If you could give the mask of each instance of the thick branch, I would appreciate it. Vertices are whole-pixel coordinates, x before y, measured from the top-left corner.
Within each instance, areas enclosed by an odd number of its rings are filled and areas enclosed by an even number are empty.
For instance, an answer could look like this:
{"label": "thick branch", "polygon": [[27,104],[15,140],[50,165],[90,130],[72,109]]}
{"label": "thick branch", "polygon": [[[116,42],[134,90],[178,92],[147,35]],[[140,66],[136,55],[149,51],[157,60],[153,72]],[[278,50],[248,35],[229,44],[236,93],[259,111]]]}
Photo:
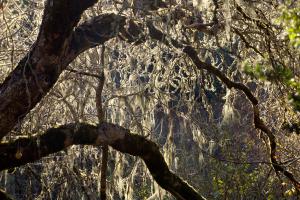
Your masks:
{"label": "thick branch", "polygon": [[154,142],[150,141],[139,135],[131,134],[128,130],[116,125],[108,123],[103,123],[97,127],[92,125],[84,124],[72,124],[50,129],[40,136],[32,136],[28,138],[22,138],[18,139],[12,143],[0,143],[0,170],[16,167],[35,161],[50,154],[60,151],[70,146],[79,144],[84,145],[101,145],[108,144],[118,151],[142,158],[149,170],[151,174],[160,186],[168,191],[178,199],[183,200],[192,200],[205,199],[200,195],[189,185],[180,178],[170,171],[158,147]]}
{"label": "thick branch", "polygon": [[64,65],[67,65],[73,60],[81,53],[85,51],[90,48],[103,44],[110,39],[114,38],[119,34],[119,30],[125,25],[126,18],[124,16],[113,14],[107,13],[109,14],[103,14],[95,17],[83,23],[75,29],[72,34],[67,52],[64,56],[65,58]]}
{"label": "thick branch", "polygon": [[[0,140],[13,129],[16,124],[20,122],[26,115],[47,93],[53,86],[61,73],[68,65],[72,61],[81,53],[86,50],[97,45],[101,44],[117,35],[119,27],[124,25],[125,21],[124,17],[113,14],[105,14],[94,18],[85,22],[72,31],[78,21],[81,14],[87,6],[91,5],[90,1],[71,1],[66,5],[77,5],[74,7],[67,8],[55,2],[53,8],[47,4],[40,33],[33,49],[21,60],[17,66],[0,86]],[[49,16],[52,12],[54,18],[59,17],[58,10],[65,15],[66,10],[72,16],[66,21],[63,20],[64,27]],[[80,10],[77,9],[78,4],[87,4]],[[54,27],[56,22],[57,22],[57,28]],[[56,1],[59,2],[69,2],[67,1]],[[64,16],[63,18],[69,18]]]}

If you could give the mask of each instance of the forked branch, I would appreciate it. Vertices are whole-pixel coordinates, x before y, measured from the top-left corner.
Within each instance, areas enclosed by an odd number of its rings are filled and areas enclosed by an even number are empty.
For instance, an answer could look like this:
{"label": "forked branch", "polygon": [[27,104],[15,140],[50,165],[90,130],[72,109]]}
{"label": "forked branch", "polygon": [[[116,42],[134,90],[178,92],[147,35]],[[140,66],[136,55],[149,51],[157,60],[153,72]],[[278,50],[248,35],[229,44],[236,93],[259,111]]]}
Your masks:
{"label": "forked branch", "polygon": [[277,147],[276,138],[274,134],[263,121],[260,117],[258,106],[259,101],[257,99],[252,93],[249,88],[242,83],[237,83],[231,80],[223,73],[218,69],[210,64],[204,62],[199,59],[198,54],[194,47],[188,45],[184,45],[177,41],[169,37],[161,31],[156,28],[151,22],[148,22],[147,25],[149,32],[150,37],[163,43],[168,46],[172,46],[183,51],[192,61],[196,67],[200,70],[206,70],[217,77],[229,88],[234,88],[243,92],[251,103],[253,110],[253,116],[254,126],[261,131],[266,134],[270,142],[270,159],[273,167],[276,172],[278,171],[284,174],[293,184],[296,189],[300,192],[300,185],[299,181],[295,178],[293,174],[284,167],[280,165],[280,163],[277,159],[276,150],[277,152]]}

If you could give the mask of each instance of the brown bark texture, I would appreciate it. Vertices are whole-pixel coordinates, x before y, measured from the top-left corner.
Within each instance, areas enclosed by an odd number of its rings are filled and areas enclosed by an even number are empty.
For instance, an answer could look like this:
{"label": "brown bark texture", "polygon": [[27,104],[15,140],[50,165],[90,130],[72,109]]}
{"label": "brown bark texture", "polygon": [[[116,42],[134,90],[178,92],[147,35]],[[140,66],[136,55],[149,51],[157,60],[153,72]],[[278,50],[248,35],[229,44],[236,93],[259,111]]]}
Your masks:
{"label": "brown bark texture", "polygon": [[[106,41],[117,36],[120,30],[125,24],[125,17],[114,14],[104,14],[95,17],[78,25],[82,13],[96,2],[96,0],[50,0],[46,2],[41,27],[36,41],[30,50],[21,60],[16,67],[9,75],[0,86],[0,141],[33,109],[55,84],[63,70],[81,53],[88,49],[104,43]],[[71,124],[47,130],[44,134],[37,136],[31,136],[27,138],[20,138],[10,143],[0,142],[0,171],[20,166],[35,161],[51,154],[62,150],[72,145],[109,145],[118,151],[142,158],[153,177],[161,187],[167,190],[178,199],[204,199],[198,192],[169,170],[167,165],[156,144],[140,136],[131,134],[125,129],[116,125],[105,123],[103,121],[99,127],[86,124]],[[2,190],[0,195],[7,196]]]}
{"label": "brown bark texture", "polygon": [[[104,14],[95,17],[78,25],[82,13],[96,2],[96,0],[48,0],[45,5],[43,19],[37,39],[30,50],[22,59],[0,86],[0,141],[27,115],[55,84],[63,70],[81,53],[88,49],[104,43],[106,41],[117,36],[122,33],[122,37],[131,36],[128,41],[134,40],[134,34],[124,29],[126,17],[114,14]],[[72,124],[50,129],[40,136],[32,136],[28,138],[20,138],[10,143],[0,142],[0,170],[16,167],[35,161],[50,154],[60,151],[72,145],[108,145],[121,152],[142,158],[153,177],[161,187],[167,190],[178,199],[205,199],[194,189],[173,173],[169,169],[156,144],[138,135],[130,134],[128,130],[113,124],[103,122],[98,126],[83,124]],[[282,167],[276,157],[276,151],[277,145],[275,136],[260,118],[258,107],[258,100],[244,84],[232,81],[216,68],[200,60],[194,47],[182,44],[178,41],[168,37],[161,31],[155,28],[151,22],[147,22],[148,29],[150,38],[160,41],[166,45],[179,49],[188,56],[199,70],[206,70],[217,77],[229,88],[234,88],[242,91],[253,105],[253,120],[255,127],[265,133],[270,142],[270,159],[275,171],[282,172],[300,191],[300,184],[289,171]],[[147,37],[137,37],[141,40],[135,43],[141,43]],[[138,35],[142,34],[145,30],[138,30]],[[1,190],[0,195],[5,194]]]}
{"label": "brown bark texture", "polygon": [[205,199],[194,188],[170,171],[157,145],[153,142],[139,135],[132,134],[126,129],[117,125],[103,122],[100,126],[95,126],[83,123],[79,124],[70,124],[55,128],[51,128],[41,135],[18,139],[12,143],[0,143],[0,171],[11,168],[20,166],[40,159],[51,154],[62,150],[73,145],[108,145],[121,152],[140,157],[146,165],[152,176],[160,186],[168,191],[178,199],[183,200],[194,200]]}
{"label": "brown bark texture", "polygon": [[46,2],[44,14],[38,37],[30,51],[23,58],[0,86],[0,140],[12,130],[47,93],[53,86],[64,69],[81,53],[90,48],[103,43],[108,40],[114,37],[118,34],[119,26],[123,26],[125,22],[125,18],[114,14],[104,14],[93,18],[75,27],[79,21],[80,17],[84,10],[93,5],[97,1],[93,0],[66,0],[64,1],[56,0]]}

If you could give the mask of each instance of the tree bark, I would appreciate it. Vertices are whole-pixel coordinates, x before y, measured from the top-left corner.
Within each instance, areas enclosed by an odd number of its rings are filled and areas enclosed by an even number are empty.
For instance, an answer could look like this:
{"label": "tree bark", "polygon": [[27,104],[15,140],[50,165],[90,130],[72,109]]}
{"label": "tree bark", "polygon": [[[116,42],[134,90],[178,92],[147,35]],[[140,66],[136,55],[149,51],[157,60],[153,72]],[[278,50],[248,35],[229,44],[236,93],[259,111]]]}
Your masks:
{"label": "tree bark", "polygon": [[[36,41],[30,50],[23,58],[0,86],[0,141],[14,128],[47,93],[54,85],[62,72],[79,54],[92,47],[102,44],[106,41],[118,35],[119,29],[123,27],[125,23],[125,17],[113,14],[104,14],[93,18],[77,26],[82,13],[89,7],[96,3],[96,0],[48,0],[46,2],[41,27]],[[86,124],[72,124],[50,129],[45,134],[38,136],[31,136],[27,138],[20,138],[11,143],[0,142],[0,171],[6,169],[17,167],[36,160],[76,144],[87,145],[108,145],[121,152],[141,157],[145,163],[153,177],[161,187],[167,190],[178,199],[205,199],[189,185],[170,171],[156,144],[148,140],[141,136],[130,134],[129,131],[119,126],[103,122],[99,127]],[[1,190],[0,195],[7,196]]]}
{"label": "tree bark", "polygon": [[117,125],[103,122],[100,126],[96,126],[80,123],[82,124],[70,124],[48,130],[42,135],[18,139],[12,143],[0,143],[0,171],[14,167],[18,167],[27,163],[33,162],[51,154],[62,150],[73,145],[108,145],[118,151],[142,158],[155,181],[163,188],[170,192],[175,197],[180,200],[200,200],[205,199],[194,188],[170,171],[157,145],[153,142],[148,140],[140,135],[132,134],[126,129]]}
{"label": "tree bark", "polygon": [[78,22],[83,11],[94,4],[97,0],[53,0],[46,2],[42,23],[38,37],[36,41],[28,54],[19,62],[17,66],[10,74],[0,86],[0,140],[12,130],[47,93],[53,86],[62,72],[68,65],[72,61],[81,53],[86,50],[97,45],[101,44],[117,35],[119,30],[119,26],[124,26],[125,18],[121,16],[113,14],[104,14],[93,18],[83,23],[74,29]]}

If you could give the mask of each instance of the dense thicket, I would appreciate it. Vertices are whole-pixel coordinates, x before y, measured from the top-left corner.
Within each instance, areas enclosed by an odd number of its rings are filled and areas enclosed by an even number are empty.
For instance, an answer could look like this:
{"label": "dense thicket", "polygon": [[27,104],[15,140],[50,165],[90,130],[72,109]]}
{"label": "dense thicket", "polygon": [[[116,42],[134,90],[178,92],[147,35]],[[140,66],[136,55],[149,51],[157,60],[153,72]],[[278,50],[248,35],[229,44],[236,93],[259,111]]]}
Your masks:
{"label": "dense thicket", "polygon": [[45,1],[15,0],[0,2],[1,19],[0,24],[0,135],[0,172],[1,198],[9,198],[5,193],[10,194],[15,199],[100,199],[164,199],[296,199],[300,190],[299,155],[300,111],[299,52],[299,1],[284,2],[273,0],[266,1],[220,0],[195,1],[181,0],[160,1],[142,0],[108,1],[84,0],[49,0]]}

